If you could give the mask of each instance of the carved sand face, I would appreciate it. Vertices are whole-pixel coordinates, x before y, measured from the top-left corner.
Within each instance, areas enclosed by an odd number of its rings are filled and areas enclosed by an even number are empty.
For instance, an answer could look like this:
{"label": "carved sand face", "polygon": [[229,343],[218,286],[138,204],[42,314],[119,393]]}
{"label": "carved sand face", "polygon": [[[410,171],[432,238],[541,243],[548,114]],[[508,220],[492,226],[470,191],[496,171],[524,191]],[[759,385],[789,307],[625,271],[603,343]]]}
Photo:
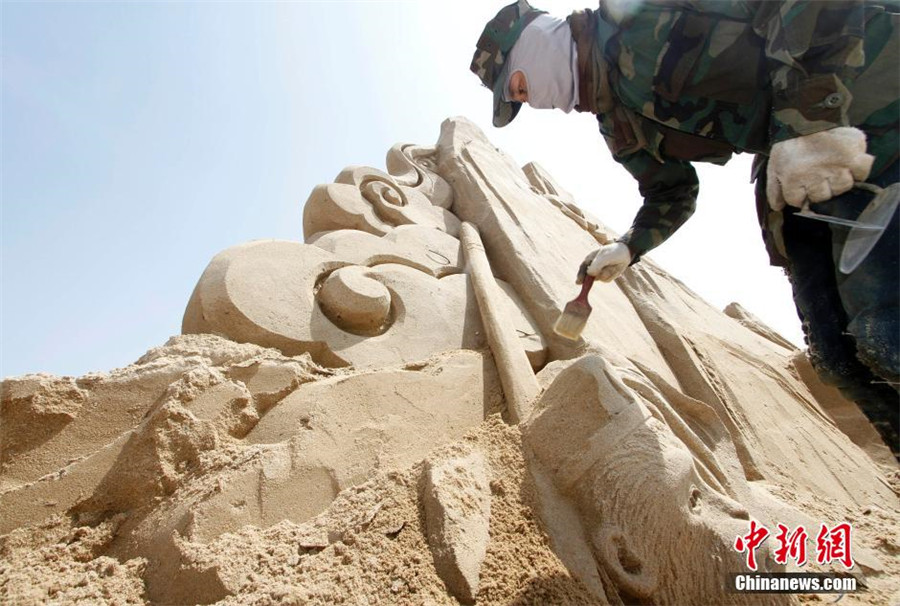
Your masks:
{"label": "carved sand face", "polygon": [[[708,486],[698,474],[691,453],[666,425],[655,418],[651,418],[620,442],[588,472],[582,503],[595,507],[599,524],[593,528],[592,543],[597,560],[626,602],[648,598],[659,604],[698,603],[711,603],[721,599],[727,573],[745,570],[744,557],[732,548],[735,538],[746,533],[748,513],[740,504]],[[761,572],[767,568],[768,551],[763,546],[756,551]],[[742,596],[731,594],[739,604]],[[700,561],[711,565],[698,566]]]}
{"label": "carved sand face", "polygon": [[[745,596],[723,592],[729,573],[746,570],[744,556],[733,549],[735,539],[747,532],[748,511],[704,480],[698,459],[665,421],[658,407],[622,382],[623,371],[611,365],[601,356],[592,354],[582,357],[560,372],[546,389],[524,431],[529,447],[544,471],[550,474],[558,490],[577,504],[582,523],[609,597],[617,594],[623,603],[686,604],[729,603],[738,604],[748,601]],[[763,571],[767,566],[768,552],[761,548],[755,553]]]}

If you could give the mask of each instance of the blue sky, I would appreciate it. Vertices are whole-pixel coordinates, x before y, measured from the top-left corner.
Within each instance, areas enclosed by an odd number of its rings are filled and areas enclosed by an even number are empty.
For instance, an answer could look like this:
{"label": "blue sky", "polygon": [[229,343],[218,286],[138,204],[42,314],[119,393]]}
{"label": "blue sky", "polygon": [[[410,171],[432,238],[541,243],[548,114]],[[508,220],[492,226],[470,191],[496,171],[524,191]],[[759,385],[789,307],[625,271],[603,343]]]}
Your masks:
{"label": "blue sky", "polygon": [[[490,127],[490,95],[467,69],[481,27],[505,3],[480,1],[424,2],[2,2],[2,225],[0,291],[0,377],[41,371],[72,376],[124,366],[179,332],[183,311],[197,279],[214,254],[237,243],[263,238],[302,240],[301,207],[315,184],[331,182],[344,166],[359,164],[383,168],[387,150],[397,142],[434,144],[443,118],[463,114],[481,126],[492,140],[522,163],[538,161],[588,209],[618,231],[625,231],[641,200],[630,177],[610,159],[591,116],[525,109],[511,126],[500,130]],[[801,339],[785,278],[767,263],[755,223],[747,157],[724,168],[702,168],[700,211],[673,239],[651,256],[719,308],[736,299],[794,341]],[[560,17],[585,2],[546,3]]]}

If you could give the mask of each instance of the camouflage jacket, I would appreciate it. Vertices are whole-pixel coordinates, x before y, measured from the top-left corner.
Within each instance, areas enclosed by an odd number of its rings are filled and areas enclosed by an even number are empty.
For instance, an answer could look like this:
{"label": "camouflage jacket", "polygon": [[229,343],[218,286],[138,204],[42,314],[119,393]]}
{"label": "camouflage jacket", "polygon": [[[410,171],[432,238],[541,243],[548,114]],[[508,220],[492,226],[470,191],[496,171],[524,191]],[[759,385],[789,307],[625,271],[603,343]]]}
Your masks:
{"label": "camouflage jacket", "polygon": [[766,154],[773,143],[843,125],[857,125],[868,133],[870,153],[876,155],[873,177],[898,157],[898,56],[900,52],[900,6],[894,1],[823,0],[774,2],[763,0],[649,0],[615,5],[636,7],[630,14],[614,13],[612,3],[601,0],[598,11],[577,11],[569,19],[579,56],[580,111],[594,112],[613,155],[637,179],[644,202],[628,232],[622,237],[636,260],[664,241],[693,214],[699,186],[691,161],[726,162],[734,152]]}

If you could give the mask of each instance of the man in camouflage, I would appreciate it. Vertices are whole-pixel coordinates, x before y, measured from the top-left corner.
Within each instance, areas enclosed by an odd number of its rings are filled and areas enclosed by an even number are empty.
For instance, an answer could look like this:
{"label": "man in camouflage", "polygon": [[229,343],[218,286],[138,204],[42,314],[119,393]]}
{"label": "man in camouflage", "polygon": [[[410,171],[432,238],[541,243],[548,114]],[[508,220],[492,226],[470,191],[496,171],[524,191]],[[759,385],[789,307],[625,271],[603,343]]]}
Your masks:
{"label": "man in camouflage", "polygon": [[[895,1],[646,0],[626,3],[601,0],[598,10],[577,11],[567,18],[576,59],[575,110],[596,113],[601,131],[615,159],[637,179],[644,202],[629,230],[617,241],[591,254],[580,270],[610,281],[677,230],[693,214],[699,185],[692,161],[725,164],[734,152],[753,152],[758,214],[771,262],[786,268],[809,347],[810,358],[821,377],[858,403],[894,452],[898,453],[900,357],[900,269],[897,213],[866,260],[848,276],[836,270],[847,229],[796,217],[800,206],[813,202],[817,211],[854,220],[872,196],[852,187],[855,180],[885,186],[900,181],[898,124],[900,88],[900,5]],[[522,0],[503,8],[484,28],[470,68],[494,94],[494,126],[508,125],[529,95],[521,73],[509,74],[508,60],[523,32],[544,13]]]}

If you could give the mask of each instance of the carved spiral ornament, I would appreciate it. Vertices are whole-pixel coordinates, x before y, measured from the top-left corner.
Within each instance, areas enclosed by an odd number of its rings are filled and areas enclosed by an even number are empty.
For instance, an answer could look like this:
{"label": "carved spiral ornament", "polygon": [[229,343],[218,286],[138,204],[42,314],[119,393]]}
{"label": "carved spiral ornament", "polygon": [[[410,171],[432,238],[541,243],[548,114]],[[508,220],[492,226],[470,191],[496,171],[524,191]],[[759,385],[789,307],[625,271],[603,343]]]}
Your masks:
{"label": "carved spiral ornament", "polygon": [[389,327],[391,315],[391,293],[385,285],[366,274],[367,268],[356,266],[348,266],[332,272],[322,283],[316,294],[316,299],[321,310],[330,321],[344,331],[363,336],[371,336],[382,333]]}
{"label": "carved spiral ornament", "polygon": [[408,202],[405,193],[396,185],[387,181],[376,179],[369,179],[360,186],[360,190],[364,198],[376,207],[376,209],[382,205],[386,205],[396,207],[402,207],[407,206]]}

